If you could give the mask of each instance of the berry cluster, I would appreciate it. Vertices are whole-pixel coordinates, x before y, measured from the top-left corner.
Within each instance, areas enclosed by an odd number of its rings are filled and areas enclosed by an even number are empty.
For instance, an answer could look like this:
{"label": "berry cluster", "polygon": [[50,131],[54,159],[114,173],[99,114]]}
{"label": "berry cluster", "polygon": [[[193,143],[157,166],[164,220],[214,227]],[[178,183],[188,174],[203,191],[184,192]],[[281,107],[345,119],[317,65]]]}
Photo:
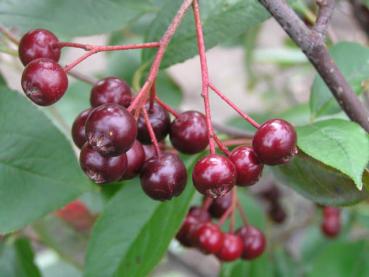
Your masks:
{"label": "berry cluster", "polygon": [[[206,206],[200,207],[192,207],[189,211],[176,237],[181,244],[186,247],[195,247],[205,254],[213,254],[222,262],[230,262],[241,258],[245,260],[251,260],[257,258],[264,252],[266,245],[266,240],[264,234],[258,229],[251,225],[246,224],[235,232],[231,230],[228,232],[224,232],[219,228],[228,212],[232,207],[232,193],[229,193],[224,196],[213,200],[207,211]],[[212,222],[212,219],[219,219],[218,224]]]}
{"label": "berry cluster", "polygon": [[321,230],[324,235],[328,238],[333,238],[337,236],[340,232],[341,228],[341,222],[340,209],[333,207],[324,207],[323,210],[323,221],[321,225]]}

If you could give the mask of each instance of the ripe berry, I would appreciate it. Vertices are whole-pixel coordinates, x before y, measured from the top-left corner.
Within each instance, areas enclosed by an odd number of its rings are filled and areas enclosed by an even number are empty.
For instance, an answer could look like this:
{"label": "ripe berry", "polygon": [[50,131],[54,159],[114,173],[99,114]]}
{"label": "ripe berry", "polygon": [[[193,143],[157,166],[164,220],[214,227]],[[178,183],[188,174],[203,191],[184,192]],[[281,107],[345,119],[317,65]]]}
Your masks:
{"label": "ripe berry", "polygon": [[145,153],[143,148],[140,142],[136,140],[130,149],[126,152],[127,160],[127,169],[122,179],[131,179],[138,175],[142,167],[145,160]]}
{"label": "ripe berry", "polygon": [[260,126],[255,135],[253,141],[253,147],[256,154],[260,162],[265,164],[270,165],[282,164],[287,162],[292,159],[297,152],[296,144],[297,136],[294,127],[289,123],[281,119],[273,119],[266,122]]}
{"label": "ripe berry", "polygon": [[163,153],[158,157],[153,157],[144,163],[140,177],[141,181],[141,185],[145,193],[154,200],[169,200],[173,197],[177,196],[183,192],[187,181],[187,173],[184,165],[177,155],[170,153]]}
{"label": "ripe berry", "polygon": [[341,227],[340,210],[336,208],[332,207],[325,207],[323,211],[323,221],[321,225],[321,230],[325,236],[329,238],[333,238],[337,236],[339,233],[341,229]]}
{"label": "ripe berry", "polygon": [[194,154],[203,151],[207,147],[208,143],[208,133],[205,116],[201,113],[194,111],[186,111],[188,112],[181,113],[172,123],[170,127],[170,139],[173,146],[175,148],[179,151],[188,154]]}
{"label": "ripe berry", "polygon": [[41,29],[36,29],[26,33],[21,39],[19,45],[18,51],[21,62],[25,65],[34,60],[40,58],[47,58],[52,60],[58,63],[60,56],[61,52],[59,47],[55,47],[55,44],[58,43],[58,39],[54,34],[47,30]]}
{"label": "ripe berry", "polygon": [[136,122],[130,113],[123,107],[117,104],[104,104],[92,110],[86,122],[86,133],[89,144],[98,150],[102,155],[113,156],[119,155],[129,150],[133,144],[136,138],[137,130]]}
{"label": "ripe berry", "polygon": [[99,152],[94,149],[87,143],[82,147],[80,154],[80,163],[81,167],[87,176],[95,183],[100,184],[108,183],[120,180],[125,172],[127,168],[127,161],[126,154],[114,157],[108,157],[102,156]]}
{"label": "ripe berry", "polygon": [[64,94],[67,89],[68,85],[68,79],[62,67],[52,60],[50,59],[43,58],[34,60],[27,65],[24,70],[22,76],[21,83],[23,90],[28,98],[32,100],[35,103],[42,106],[48,106],[53,104],[59,100]]}
{"label": "ripe berry", "polygon": [[[170,118],[168,112],[164,110],[161,106],[156,103],[155,102],[150,109],[150,103],[145,104],[145,108],[148,112],[149,120],[151,124],[154,131],[156,137],[158,141],[160,141],[165,138],[169,131],[170,123]],[[144,144],[151,144],[151,139],[149,133],[147,129],[143,115],[141,115],[138,119],[137,123],[138,131],[137,137],[140,142]]]}
{"label": "ripe berry", "polygon": [[193,237],[195,238],[195,246],[199,248],[199,250],[206,254],[213,254],[217,253],[221,249],[223,242],[223,235],[218,225],[214,224],[210,222],[206,222],[198,225],[192,236]]}
{"label": "ripe berry", "polygon": [[84,203],[78,200],[75,200],[56,212],[57,216],[62,219],[78,231],[85,231],[90,230],[95,221],[96,217],[90,213],[90,212]]}
{"label": "ripe berry", "polygon": [[223,235],[223,243],[221,248],[216,254],[216,255],[219,259],[220,260],[224,262],[229,262],[234,261],[241,257],[241,256],[243,252],[243,244],[242,239],[238,236],[234,234],[230,233],[227,233]]}
{"label": "ripe berry", "polygon": [[145,161],[146,161],[153,157],[154,155],[155,157],[155,149],[153,145],[142,145],[143,149],[144,149],[145,157]]}
{"label": "ripe berry", "polygon": [[251,147],[241,146],[236,148],[231,152],[230,159],[234,164],[236,168],[237,172],[237,186],[250,186],[256,183],[259,179],[263,170],[263,166],[258,160],[255,153]]}
{"label": "ripe berry", "polygon": [[194,185],[199,192],[209,197],[215,198],[220,197],[224,195],[233,188],[236,182],[236,171],[235,167],[231,161],[226,157],[215,154],[211,154],[199,160],[196,164],[193,171],[192,177]]}
{"label": "ripe berry", "polygon": [[209,212],[213,218],[220,218],[230,207],[232,203],[232,194],[233,193],[229,192],[224,195],[225,196],[219,197],[213,200],[209,208]]}
{"label": "ripe berry", "polygon": [[90,102],[91,106],[95,107],[99,106],[103,104],[114,103],[121,105],[127,108],[130,104],[132,96],[131,89],[126,82],[116,77],[108,77],[101,80],[96,83],[93,87],[91,91]]}
{"label": "ripe berry", "polygon": [[256,258],[262,254],[264,252],[266,244],[266,240],[264,235],[261,231],[254,227],[250,225],[246,226],[244,226],[237,231],[238,236],[239,235],[243,242],[243,251],[242,258],[246,260],[251,260]]}
{"label": "ripe berry", "polygon": [[201,223],[209,222],[211,220],[210,216],[207,211],[204,210],[199,207],[191,207],[191,208],[186,217],[181,227],[176,236],[177,240],[184,246],[189,247],[193,246],[194,242],[193,236],[192,233],[196,228],[197,225]]}
{"label": "ripe berry", "polygon": [[80,113],[75,120],[72,126],[72,138],[75,144],[78,148],[82,148],[82,147],[86,142],[87,140],[85,130],[85,124],[88,117],[91,111],[91,108],[89,108]]}

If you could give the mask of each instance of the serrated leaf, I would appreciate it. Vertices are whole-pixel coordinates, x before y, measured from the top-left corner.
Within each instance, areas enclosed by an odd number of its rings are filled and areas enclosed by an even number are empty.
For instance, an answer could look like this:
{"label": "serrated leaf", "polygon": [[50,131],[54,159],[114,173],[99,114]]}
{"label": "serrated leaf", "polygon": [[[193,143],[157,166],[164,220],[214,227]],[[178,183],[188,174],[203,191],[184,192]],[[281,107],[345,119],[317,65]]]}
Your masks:
{"label": "serrated leaf", "polygon": [[362,190],[362,175],[365,168],[369,161],[369,139],[367,133],[355,123],[338,119],[332,119],[330,120],[320,121],[313,124],[297,128],[298,140],[298,145],[301,150],[315,159],[325,164],[338,170],[352,178],[358,189]]}
{"label": "serrated leaf", "polygon": [[[269,16],[266,10],[259,4],[257,0],[215,0],[211,1],[200,1],[201,7],[201,14],[207,50],[215,46],[239,35],[263,21]],[[165,68],[171,65],[182,62],[196,55],[197,51],[196,36],[192,12],[189,10],[168,48],[162,63],[161,67]],[[178,0],[166,0],[163,4],[161,9],[151,26],[146,37],[145,41],[158,41],[164,33],[170,23],[182,1]],[[143,63],[151,61],[156,52],[152,50],[143,50]]]}
{"label": "serrated leaf", "polygon": [[[348,82],[354,91],[358,94],[363,91],[361,85],[363,81],[369,79],[369,49],[356,43],[341,42],[335,45],[329,50],[332,57]],[[321,77],[318,76],[314,81],[312,88],[310,99],[310,106],[312,117],[316,117],[336,113],[340,111],[340,109],[335,99]]]}
{"label": "serrated leaf", "polygon": [[27,31],[34,28],[43,28],[48,29],[58,34],[73,36],[89,35],[109,32],[123,28],[128,23],[139,16],[147,12],[154,11],[149,0],[101,0],[97,1],[91,0],[65,0],[61,1],[57,0],[8,0],[0,2],[0,24],[11,27],[15,26],[23,31]]}
{"label": "serrated leaf", "polygon": [[85,177],[79,167],[77,160],[69,142],[41,111],[19,94],[0,86],[0,128],[2,133],[0,140],[0,232],[7,233],[27,225],[36,219],[64,205],[91,188],[90,182]]}
{"label": "serrated leaf", "polygon": [[284,184],[289,186],[307,198],[322,205],[333,206],[337,206],[350,205],[356,203],[369,197],[369,193],[368,189],[369,185],[369,174],[368,170],[365,170],[363,176],[363,182],[364,186],[362,191],[357,190],[354,182],[350,178],[338,171],[316,160],[300,151],[298,155],[291,161],[287,164],[280,166],[271,167],[274,173]]}
{"label": "serrated leaf", "polygon": [[[95,226],[88,248],[85,276],[91,277],[94,276],[133,276],[137,277],[142,276],[146,276],[160,260],[164,254],[171,240],[175,235],[187,211],[192,199],[195,190],[189,181],[185,192],[177,198],[167,202],[160,202],[151,200],[143,192],[137,180],[127,183],[111,200]],[[188,159],[186,163],[187,168],[191,168],[197,156]]]}

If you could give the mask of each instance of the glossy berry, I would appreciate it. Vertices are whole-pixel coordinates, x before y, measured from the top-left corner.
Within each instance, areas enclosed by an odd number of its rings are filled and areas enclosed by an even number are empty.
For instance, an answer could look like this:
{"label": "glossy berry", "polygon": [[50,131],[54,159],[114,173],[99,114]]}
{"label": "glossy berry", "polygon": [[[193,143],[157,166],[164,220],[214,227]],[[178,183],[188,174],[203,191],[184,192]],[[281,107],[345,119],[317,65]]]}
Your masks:
{"label": "glossy berry", "polygon": [[104,104],[92,110],[86,122],[86,133],[89,144],[98,150],[101,154],[109,156],[117,156],[129,150],[133,144],[136,138],[137,130],[136,123],[132,115],[123,107],[117,104]]}
{"label": "glossy berry", "polygon": [[243,251],[242,258],[246,260],[251,260],[256,258],[261,255],[264,251],[266,246],[266,240],[264,235],[261,231],[254,227],[250,225],[241,228],[237,231],[237,235],[242,239],[243,243]]}
{"label": "glossy berry", "polygon": [[[149,120],[150,121],[156,137],[158,141],[160,141],[165,138],[169,131],[170,125],[170,118],[168,112],[164,110],[161,106],[156,103],[155,102],[150,109],[150,103],[145,104],[145,108],[148,112]],[[151,139],[147,128],[145,122],[143,115],[141,115],[138,119],[137,123],[138,131],[137,137],[140,142],[144,144],[151,144]]]}
{"label": "glossy berry", "polygon": [[155,157],[155,149],[153,145],[142,145],[143,149],[144,149],[145,157],[145,161],[146,161],[153,157],[154,155]]}
{"label": "glossy berry", "polygon": [[217,258],[221,261],[224,262],[229,262],[234,261],[240,258],[243,252],[243,244],[242,239],[238,236],[234,234],[230,233],[227,233],[223,235],[223,241],[221,249],[216,253]]}
{"label": "glossy berry", "polygon": [[218,225],[209,222],[201,224],[196,228],[196,229],[193,234],[193,236],[196,240],[195,244],[199,249],[201,251],[206,254],[214,254],[220,251],[221,248],[223,243],[223,235]]}
{"label": "glossy berry", "polygon": [[209,208],[209,212],[213,218],[220,218],[230,207],[232,203],[232,194],[233,193],[229,192],[224,195],[225,196],[219,197],[213,200]]}
{"label": "glossy berry", "polygon": [[337,236],[340,232],[341,228],[341,225],[340,210],[336,208],[332,207],[325,207],[323,211],[323,221],[321,225],[321,230],[324,235],[328,238],[333,238]]}
{"label": "glossy berry", "polygon": [[81,167],[87,176],[94,182],[98,184],[102,184],[109,183],[120,180],[125,172],[127,168],[127,161],[126,154],[114,157],[106,157],[102,155],[97,151],[91,147],[87,142],[82,148],[80,155],[80,163]]}
{"label": "glossy berry", "polygon": [[181,113],[172,123],[170,127],[170,139],[172,144],[174,148],[183,153],[189,154],[193,154],[198,153],[204,150],[208,145],[208,133],[205,116],[201,113],[194,111],[186,111],[188,112]]}
{"label": "glossy berry", "polygon": [[126,152],[127,160],[127,169],[122,179],[131,179],[138,175],[139,174],[144,162],[145,162],[145,153],[143,148],[140,142],[136,140],[130,149]]}
{"label": "glossy berry", "polygon": [[244,146],[240,146],[232,150],[230,157],[231,160],[234,164],[236,168],[237,172],[237,186],[250,186],[256,183],[259,179],[261,175],[263,169],[263,165],[258,160],[255,153],[251,147]]}
{"label": "glossy berry", "polygon": [[211,219],[209,213],[199,207],[191,207],[191,208],[186,217],[181,227],[176,236],[177,240],[184,246],[189,247],[193,246],[194,242],[194,238],[192,234],[192,232],[196,229],[197,225],[202,223],[209,222]]}
{"label": "glossy berry", "polygon": [[67,89],[68,85],[68,79],[62,67],[61,67],[54,61],[50,59],[43,58],[34,60],[27,65],[24,70],[22,76],[21,83],[23,90],[27,97],[37,104],[41,106],[48,106],[53,104],[59,100],[65,93]]}
{"label": "glossy berry", "polygon": [[269,208],[269,216],[270,218],[274,223],[281,224],[286,221],[287,215],[282,206],[277,202],[272,202]]}
{"label": "glossy berry", "polygon": [[282,164],[287,162],[292,159],[297,152],[296,145],[297,137],[294,127],[289,123],[281,119],[273,119],[266,122],[260,126],[255,135],[253,141],[253,147],[256,154],[260,162],[269,165],[273,165]]}
{"label": "glossy berry", "polygon": [[154,200],[162,200],[160,201],[168,200],[182,193],[185,187],[187,180],[187,173],[184,165],[177,155],[170,153],[163,153],[158,157],[153,157],[144,163],[140,177],[141,181],[141,185],[145,193]]}
{"label": "glossy berry", "polygon": [[227,158],[223,156],[215,154],[211,154],[199,160],[195,165],[192,176],[194,186],[198,191],[206,196],[214,198],[220,197],[224,195],[231,190],[236,183],[236,171],[235,167],[231,161]]}
{"label": "glossy berry", "polygon": [[54,34],[47,30],[41,29],[36,29],[26,33],[21,39],[19,45],[18,51],[21,62],[25,65],[34,60],[40,58],[47,58],[52,60],[58,63],[60,56],[61,52],[59,47],[55,47],[55,44],[58,43],[58,39]]}
{"label": "glossy berry", "polygon": [[72,138],[75,144],[78,148],[82,148],[82,147],[86,142],[87,140],[85,130],[85,124],[89,115],[91,111],[91,108],[89,108],[80,113],[75,120],[72,126]]}
{"label": "glossy berry", "polygon": [[93,87],[91,91],[90,102],[91,106],[95,107],[99,106],[103,104],[114,103],[121,105],[127,108],[130,104],[132,96],[131,89],[126,82],[116,77],[108,77],[101,80],[96,83]]}

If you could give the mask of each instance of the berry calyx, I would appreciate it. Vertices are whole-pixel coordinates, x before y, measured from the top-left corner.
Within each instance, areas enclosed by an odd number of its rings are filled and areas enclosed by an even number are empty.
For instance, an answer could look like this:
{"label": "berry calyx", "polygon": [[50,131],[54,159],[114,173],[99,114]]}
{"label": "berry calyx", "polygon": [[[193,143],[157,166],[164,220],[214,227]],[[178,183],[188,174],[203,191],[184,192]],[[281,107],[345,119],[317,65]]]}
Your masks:
{"label": "berry calyx", "polygon": [[215,154],[211,154],[199,160],[195,165],[192,176],[194,186],[198,191],[206,196],[213,198],[221,197],[231,190],[236,183],[237,174],[236,173],[236,169],[232,162],[227,158],[223,156]]}
{"label": "berry calyx", "polygon": [[174,197],[180,195],[184,190],[187,180],[187,173],[184,165],[177,155],[170,153],[162,153],[159,157],[155,156],[145,162],[142,168],[140,178],[142,187],[145,193],[154,200],[161,200],[159,201],[169,200]]}
{"label": "berry calyx", "polygon": [[218,225],[209,222],[201,224],[196,228],[196,229],[193,234],[193,236],[196,240],[195,244],[199,249],[201,251],[206,254],[215,254],[220,251],[221,248],[223,244],[223,235]]}
{"label": "berry calyx", "polygon": [[213,218],[219,218],[231,207],[232,203],[232,194],[233,193],[229,192],[224,195],[225,196],[219,197],[213,200],[209,208],[209,212]]}
{"label": "berry calyx", "polygon": [[126,82],[116,77],[107,77],[97,82],[92,88],[91,93],[90,100],[91,106],[96,107],[105,104],[113,103],[121,105],[127,108],[131,102],[132,94],[131,89]]}
{"label": "berry calyx", "polygon": [[198,153],[204,150],[208,145],[208,133],[205,116],[201,113],[194,111],[187,111],[180,114],[172,123],[170,127],[170,139],[172,144],[174,148],[183,153],[189,154],[193,154]]}
{"label": "berry calyx", "polygon": [[[169,131],[170,125],[170,118],[168,112],[161,107],[161,106],[156,103],[151,104],[147,103],[145,106],[146,111],[148,112],[149,120],[151,124],[156,137],[158,141],[160,141],[165,138]],[[146,125],[143,115],[142,115],[137,119],[137,124],[138,132],[137,137],[140,142],[144,144],[151,144],[151,138]]]}
{"label": "berry calyx", "polygon": [[86,133],[89,144],[96,149],[102,154],[108,156],[117,156],[129,150],[135,141],[137,133],[137,128],[136,123],[132,115],[123,107],[117,104],[104,104],[92,110],[86,122]]}
{"label": "berry calyx", "polygon": [[23,35],[20,41],[18,51],[20,60],[25,66],[32,61],[39,58],[47,58],[52,60],[58,63],[60,56],[61,52],[59,47],[55,47],[56,43],[58,43],[58,38],[51,32],[47,30],[43,29],[36,29],[30,31]]}
{"label": "berry calyx", "polygon": [[87,142],[82,148],[80,155],[80,164],[82,169],[89,178],[94,182],[98,184],[102,184],[109,183],[120,180],[125,172],[127,168],[127,161],[126,154],[114,157],[106,157],[102,155],[97,151],[91,147]]}
{"label": "berry calyx", "polygon": [[340,210],[336,208],[332,207],[324,207],[323,214],[323,221],[321,225],[321,230],[324,235],[328,238],[333,238],[335,237],[339,234],[341,229],[341,225]]}
{"label": "berry calyx", "polygon": [[87,141],[85,129],[85,124],[90,113],[92,109],[90,108],[89,108],[80,113],[75,120],[72,126],[72,138],[76,146],[81,149],[82,147],[86,142]]}
{"label": "berry calyx", "polygon": [[230,158],[234,164],[236,168],[237,172],[237,186],[250,186],[256,183],[259,179],[261,175],[263,169],[263,165],[258,160],[255,153],[251,147],[244,146],[240,146],[231,151]]}
{"label": "berry calyx", "polygon": [[294,128],[291,124],[284,120],[280,119],[273,119],[266,122],[259,127],[253,139],[253,147],[256,154],[260,162],[269,165],[274,165],[286,163],[291,160],[293,156],[297,154],[297,149],[296,145],[297,137],[296,132]]}
{"label": "berry calyx", "polygon": [[35,103],[41,106],[48,106],[53,104],[59,100],[65,93],[67,89],[68,85],[68,79],[62,67],[52,60],[50,59],[42,58],[34,60],[27,65],[23,72],[22,76],[21,83],[23,90],[27,97]]}
{"label": "berry calyx", "polygon": [[242,239],[243,245],[243,251],[242,258],[246,260],[251,260],[256,258],[261,255],[264,251],[266,246],[266,240],[264,235],[261,231],[254,227],[250,225],[246,225],[248,226],[244,226],[237,231],[237,235]]}
{"label": "berry calyx", "polygon": [[138,175],[142,167],[145,160],[145,153],[143,148],[140,142],[136,140],[130,149],[126,152],[127,160],[127,169],[125,173],[122,178],[123,180],[130,179],[131,179]]}
{"label": "berry calyx", "polygon": [[216,254],[217,258],[222,261],[225,262],[229,262],[234,261],[241,257],[241,256],[243,252],[243,244],[242,239],[238,236],[234,234],[230,233],[225,233],[223,236],[223,241],[222,245],[220,249]]}

